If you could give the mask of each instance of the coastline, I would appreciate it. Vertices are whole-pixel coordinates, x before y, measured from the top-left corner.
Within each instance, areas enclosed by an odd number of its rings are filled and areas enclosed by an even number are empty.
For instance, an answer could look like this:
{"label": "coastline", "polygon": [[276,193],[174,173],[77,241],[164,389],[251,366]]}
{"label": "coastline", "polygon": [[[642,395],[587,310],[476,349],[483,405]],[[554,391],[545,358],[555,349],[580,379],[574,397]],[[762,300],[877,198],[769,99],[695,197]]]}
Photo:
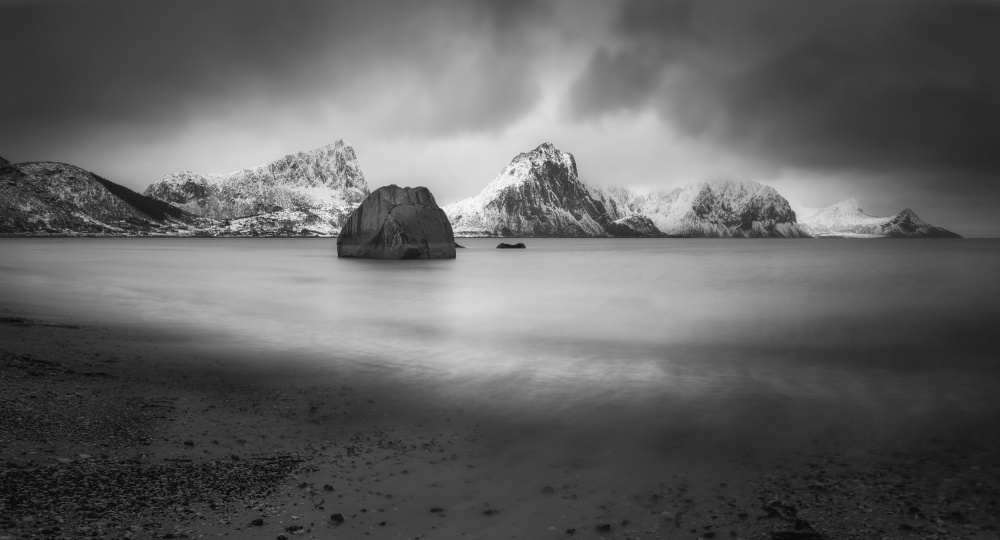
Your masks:
{"label": "coastline", "polygon": [[1000,485],[995,434],[976,426],[905,445],[840,448],[822,444],[762,453],[730,453],[696,456],[660,446],[641,449],[614,441],[619,433],[599,425],[592,430],[558,431],[543,419],[514,425],[473,407],[458,409],[432,399],[407,395],[374,373],[322,373],[304,364],[255,363],[188,344],[178,337],[7,312],[0,322],[0,394],[4,395],[0,449],[3,485],[0,537],[110,537],[153,538],[226,536],[238,538],[323,537],[430,538],[601,538],[996,538]]}

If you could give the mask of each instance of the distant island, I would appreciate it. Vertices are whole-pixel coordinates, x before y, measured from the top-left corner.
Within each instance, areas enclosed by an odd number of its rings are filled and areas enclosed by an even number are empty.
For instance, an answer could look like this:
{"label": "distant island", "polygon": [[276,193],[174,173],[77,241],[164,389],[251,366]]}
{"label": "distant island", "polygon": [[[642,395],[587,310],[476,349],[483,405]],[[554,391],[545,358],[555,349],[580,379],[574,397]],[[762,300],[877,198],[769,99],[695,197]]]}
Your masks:
{"label": "distant island", "polygon": [[[353,210],[370,194],[354,149],[342,140],[315,150],[288,155],[272,163],[225,174],[173,173],[153,183],[141,194],[73,165],[51,162],[12,163],[0,157],[0,234],[40,236],[187,236],[266,237],[336,236]],[[792,238],[827,237],[864,238],[897,237],[959,238],[959,234],[925,223],[909,208],[887,218],[867,216],[854,198],[818,210],[793,205],[771,187],[752,181],[718,180],[688,184],[668,192],[641,194],[619,186],[603,189],[581,183],[574,156],[547,143],[515,157],[478,195],[444,206],[456,237],[699,237],[742,238],[765,237]]]}

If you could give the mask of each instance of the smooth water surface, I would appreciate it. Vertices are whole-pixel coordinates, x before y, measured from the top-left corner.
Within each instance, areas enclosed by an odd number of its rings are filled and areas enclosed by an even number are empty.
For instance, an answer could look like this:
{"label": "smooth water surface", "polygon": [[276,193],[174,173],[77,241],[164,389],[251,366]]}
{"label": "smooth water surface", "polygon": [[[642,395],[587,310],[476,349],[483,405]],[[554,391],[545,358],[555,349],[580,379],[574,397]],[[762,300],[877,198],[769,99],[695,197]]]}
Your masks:
{"label": "smooth water surface", "polygon": [[496,250],[497,239],[463,239],[456,261],[385,261],[337,259],[333,239],[11,239],[0,240],[0,313],[63,317],[96,323],[157,328],[269,362],[307,362],[342,370],[361,370],[433,387],[442,396],[545,414],[561,410],[591,410],[603,403],[630,404],[629,413],[732,428],[769,416],[816,426],[839,419],[880,419],[871,429],[972,415],[992,415],[1000,409],[1000,348],[995,337],[1000,321],[1000,240],[822,240],[526,239],[527,250]]}

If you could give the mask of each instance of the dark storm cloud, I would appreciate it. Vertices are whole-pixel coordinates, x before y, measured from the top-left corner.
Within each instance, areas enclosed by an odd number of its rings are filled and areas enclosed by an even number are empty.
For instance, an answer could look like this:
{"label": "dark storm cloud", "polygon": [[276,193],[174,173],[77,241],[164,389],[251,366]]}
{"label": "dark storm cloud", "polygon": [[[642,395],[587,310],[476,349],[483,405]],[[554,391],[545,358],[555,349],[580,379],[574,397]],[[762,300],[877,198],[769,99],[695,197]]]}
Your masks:
{"label": "dark storm cloud", "polygon": [[975,182],[1000,172],[1000,2],[967,0],[856,2],[807,2],[776,0],[757,2],[631,1],[624,2],[613,27],[616,40],[612,53],[600,47],[569,95],[572,112],[583,120],[625,108],[640,109],[654,105],[665,120],[683,132],[708,137],[731,148],[762,155],[778,163],[813,168],[958,174]]}
{"label": "dark storm cloud", "polygon": [[[62,1],[0,2],[0,67],[5,75],[0,88],[0,115],[4,140],[23,130],[41,131],[84,130],[103,125],[136,125],[150,130],[203,114],[209,116],[239,105],[244,98],[287,108],[290,104],[345,100],[363,104],[370,97],[398,102],[399,123],[416,132],[483,131],[501,128],[531,110],[540,95],[531,69],[522,63],[532,43],[526,37],[533,24],[545,24],[546,6],[523,0],[514,5],[493,0],[466,2],[444,0],[432,2],[225,1],[179,0],[146,3],[129,0]],[[419,96],[404,94],[413,85],[430,89]]]}
{"label": "dark storm cloud", "polygon": [[583,117],[595,117],[603,113],[645,106],[651,96],[661,85],[659,65],[645,55],[629,51],[610,52],[601,46],[592,58],[587,70],[587,76],[577,81],[571,91],[572,107]]}

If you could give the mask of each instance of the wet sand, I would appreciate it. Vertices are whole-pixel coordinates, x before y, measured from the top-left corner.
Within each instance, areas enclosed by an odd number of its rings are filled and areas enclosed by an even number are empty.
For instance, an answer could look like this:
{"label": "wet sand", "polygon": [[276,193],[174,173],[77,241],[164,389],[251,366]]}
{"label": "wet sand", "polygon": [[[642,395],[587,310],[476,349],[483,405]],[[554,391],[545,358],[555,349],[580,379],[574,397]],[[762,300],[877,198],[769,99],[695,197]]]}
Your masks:
{"label": "wet sand", "polygon": [[0,333],[0,538],[189,538],[225,536],[236,538],[775,538],[998,538],[1000,473],[995,419],[980,417],[902,439],[862,443],[833,436],[801,442],[758,437],[741,445],[742,433],[723,433],[704,445],[690,444],[682,429],[648,434],[628,427],[657,425],[637,418],[659,412],[595,403],[586,415],[509,416],[481,403],[437,399],[434,389],[367,372],[245,358],[238,350],[159,332],[91,325],[88,321],[47,318],[44,314],[3,312]]}

